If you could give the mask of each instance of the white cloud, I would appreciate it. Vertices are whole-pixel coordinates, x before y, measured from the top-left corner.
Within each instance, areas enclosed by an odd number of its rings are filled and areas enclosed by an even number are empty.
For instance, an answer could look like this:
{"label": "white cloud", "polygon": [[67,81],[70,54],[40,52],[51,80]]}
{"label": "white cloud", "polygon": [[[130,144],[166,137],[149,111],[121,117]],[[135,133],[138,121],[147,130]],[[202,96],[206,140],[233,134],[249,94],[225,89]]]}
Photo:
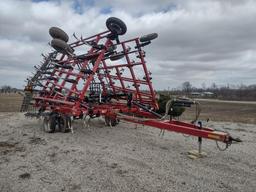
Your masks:
{"label": "white cloud", "polygon": [[[127,35],[123,38],[143,35],[148,33],[157,32],[160,36],[146,48],[148,68],[153,72],[153,82],[156,88],[178,87],[183,81],[190,81],[194,85],[200,86],[204,81],[208,84],[215,82],[220,84],[229,83],[242,83],[251,84],[255,83],[256,65],[256,40],[255,36],[256,32],[255,20],[256,14],[256,2],[251,0],[235,1],[206,0],[162,1],[147,0],[133,1],[105,1],[76,1],[77,5],[72,1],[48,1],[36,2],[12,0],[10,1],[0,1],[0,75],[1,85],[6,84],[19,87],[23,85],[23,81],[37,63],[41,62],[41,52],[47,52],[51,50],[47,44],[50,39],[48,32],[49,27],[58,26],[64,29],[71,36],[75,31],[77,35],[88,36],[105,30],[105,21],[110,16],[115,16],[124,20],[128,28]],[[74,7],[81,5],[79,9]],[[164,84],[158,82],[166,82]]]}

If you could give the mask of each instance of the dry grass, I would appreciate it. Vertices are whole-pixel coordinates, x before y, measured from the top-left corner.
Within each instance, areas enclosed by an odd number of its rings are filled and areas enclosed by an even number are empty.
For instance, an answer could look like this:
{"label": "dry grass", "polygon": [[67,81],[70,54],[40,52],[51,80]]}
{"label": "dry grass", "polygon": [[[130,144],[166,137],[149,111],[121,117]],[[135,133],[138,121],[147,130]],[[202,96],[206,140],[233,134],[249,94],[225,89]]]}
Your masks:
{"label": "dry grass", "polygon": [[[205,120],[209,118],[212,121],[218,121],[235,122],[248,123],[252,124],[256,124],[256,104],[238,103],[227,103],[223,102],[207,101],[200,101],[202,111],[201,112],[200,119]],[[187,119],[192,119],[194,116],[195,107],[188,108],[183,117]]]}
{"label": "dry grass", "polygon": [[5,94],[1,93],[0,96],[0,112],[15,112],[19,111],[23,100],[23,96],[19,95],[21,94],[11,93],[7,93]]}
{"label": "dry grass", "polygon": [[[202,110],[200,118],[201,120],[205,120],[209,118],[212,121],[225,121],[234,122],[249,123],[256,124],[256,104],[238,103],[230,103],[210,101],[200,101]],[[0,94],[0,112],[15,112],[19,111],[22,103],[23,97],[19,94]],[[192,119],[194,116],[194,112],[195,108],[193,107],[188,109],[182,117],[184,119]]]}

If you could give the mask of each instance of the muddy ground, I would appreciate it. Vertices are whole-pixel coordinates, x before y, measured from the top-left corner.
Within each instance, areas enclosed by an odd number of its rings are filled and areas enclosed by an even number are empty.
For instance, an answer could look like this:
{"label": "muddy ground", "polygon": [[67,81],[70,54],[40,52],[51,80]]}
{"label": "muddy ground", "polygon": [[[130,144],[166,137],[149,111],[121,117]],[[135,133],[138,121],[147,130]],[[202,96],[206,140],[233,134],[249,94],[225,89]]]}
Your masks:
{"label": "muddy ground", "polygon": [[143,191],[158,192],[167,191],[182,192],[186,191],[239,192],[254,192],[256,188],[256,126],[251,124],[231,123],[217,123],[209,122],[208,125],[227,131],[240,138],[245,142],[233,145],[225,152],[218,151],[214,141],[203,141],[203,150],[209,154],[206,158],[192,160],[186,155],[189,150],[197,148],[197,139],[170,132],[166,132],[163,138],[158,136],[159,130],[152,128],[140,126],[136,128],[134,124],[129,124],[122,122],[116,127],[111,128],[105,127],[103,119],[94,120],[90,128],[83,128],[81,123],[74,124],[74,133],[59,133],[49,134],[42,131],[40,121],[33,119],[26,119],[22,113],[0,113],[0,192],[22,191],[31,192],[40,191],[44,192],[75,191],[106,191],[110,192]]}

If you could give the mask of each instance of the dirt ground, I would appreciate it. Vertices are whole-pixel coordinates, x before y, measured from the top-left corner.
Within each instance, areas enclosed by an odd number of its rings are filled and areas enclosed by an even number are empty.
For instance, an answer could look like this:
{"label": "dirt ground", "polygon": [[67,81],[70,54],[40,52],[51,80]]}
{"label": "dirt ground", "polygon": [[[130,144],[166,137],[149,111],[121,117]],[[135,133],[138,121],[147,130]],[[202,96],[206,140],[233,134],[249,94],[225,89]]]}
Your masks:
{"label": "dirt ground", "polygon": [[0,192],[20,191],[33,192],[85,191],[92,192],[96,191],[119,192],[133,191],[166,192],[182,192],[186,191],[197,192],[203,191],[220,192],[254,192],[256,188],[256,126],[252,124],[232,123],[223,122],[215,123],[211,122],[207,125],[230,132],[235,136],[239,136],[244,142],[232,145],[226,152],[217,151],[214,141],[203,141],[203,150],[209,154],[206,158],[192,160],[186,155],[189,150],[197,148],[197,139],[170,132],[166,132],[163,138],[158,136],[160,130],[141,126],[136,128],[134,124],[129,124],[122,122],[116,127],[110,128],[105,126],[103,120],[94,120],[90,128],[83,128],[80,121],[74,124],[74,133],[57,133],[51,134],[42,132],[40,120],[26,119],[22,113],[0,113]]}

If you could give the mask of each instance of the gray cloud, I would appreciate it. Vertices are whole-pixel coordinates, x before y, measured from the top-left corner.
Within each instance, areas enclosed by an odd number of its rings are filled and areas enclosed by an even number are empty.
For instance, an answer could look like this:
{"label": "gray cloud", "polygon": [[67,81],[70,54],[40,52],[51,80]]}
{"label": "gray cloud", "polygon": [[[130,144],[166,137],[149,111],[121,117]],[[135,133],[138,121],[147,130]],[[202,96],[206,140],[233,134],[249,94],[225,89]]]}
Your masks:
{"label": "gray cloud", "polygon": [[255,83],[256,64],[256,28],[255,24],[256,10],[256,2],[251,0],[229,0],[225,1],[217,0],[187,0],[181,1],[177,0],[167,1],[142,0],[138,1],[84,1],[46,1],[38,2],[12,0],[8,1],[0,1],[0,85],[9,84],[13,86],[21,87],[25,78],[33,70],[33,66],[39,63],[41,59],[40,54],[52,50],[47,44],[50,39],[48,32],[49,27],[58,26],[62,28],[70,35],[75,31],[78,36],[82,35],[87,36],[105,30],[105,20],[110,16],[117,16],[126,22],[128,29],[127,35],[121,38],[131,37],[154,32],[159,33],[159,38],[153,41],[151,45],[145,48],[147,55],[148,67],[153,74],[153,82],[156,88],[176,87],[184,81],[191,81],[193,85],[199,86],[204,82],[208,84],[215,82],[220,84],[231,83],[239,83],[251,84]]}

